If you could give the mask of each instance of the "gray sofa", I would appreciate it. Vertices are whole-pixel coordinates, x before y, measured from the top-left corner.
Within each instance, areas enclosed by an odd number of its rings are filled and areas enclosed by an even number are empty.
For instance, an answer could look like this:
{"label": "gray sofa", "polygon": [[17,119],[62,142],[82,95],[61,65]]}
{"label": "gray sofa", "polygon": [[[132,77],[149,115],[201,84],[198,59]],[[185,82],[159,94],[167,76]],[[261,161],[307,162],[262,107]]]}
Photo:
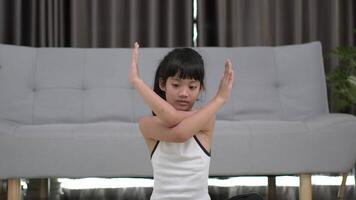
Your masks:
{"label": "gray sofa", "polygon": [[[5,179],[23,177],[31,178],[50,177],[152,177],[149,153],[136,123],[141,116],[150,115],[150,110],[128,82],[127,76],[130,63],[131,49],[123,48],[35,48],[0,44],[0,178]],[[341,173],[350,171],[356,160],[356,117],[348,114],[329,113],[320,42],[313,42],[305,44],[275,47],[250,47],[228,48],[211,47],[195,48],[204,56],[206,67],[206,89],[196,106],[202,106],[215,95],[223,69],[223,63],[226,58],[231,58],[234,67],[236,79],[231,99],[217,115],[215,137],[213,143],[210,176],[303,174],[322,173]],[[140,72],[146,82],[152,84],[156,65],[171,48],[140,48]]]}

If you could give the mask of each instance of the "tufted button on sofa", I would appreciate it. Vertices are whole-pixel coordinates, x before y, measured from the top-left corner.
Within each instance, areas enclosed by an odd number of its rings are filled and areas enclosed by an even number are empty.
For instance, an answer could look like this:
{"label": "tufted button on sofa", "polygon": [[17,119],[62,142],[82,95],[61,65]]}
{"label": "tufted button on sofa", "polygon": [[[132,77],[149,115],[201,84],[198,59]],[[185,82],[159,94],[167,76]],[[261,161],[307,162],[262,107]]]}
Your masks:
{"label": "tufted button on sofa", "polygon": [[[0,44],[0,179],[54,177],[152,177],[152,170],[148,152],[137,125],[138,119],[145,115],[150,115],[150,111],[141,98],[129,84],[127,78],[130,63],[131,49],[125,48],[35,48]],[[210,176],[313,174],[311,173],[345,173],[350,171],[356,160],[356,117],[348,114],[329,113],[320,42],[303,44],[274,47],[242,47],[232,48],[210,47],[195,48],[204,57],[206,68],[206,90],[199,99],[196,106],[202,106],[215,95],[223,70],[224,59],[228,58],[232,60],[236,79],[231,99],[218,113],[215,134],[212,149]],[[140,48],[140,72],[146,82],[152,85],[155,69],[162,58],[171,48]]]}

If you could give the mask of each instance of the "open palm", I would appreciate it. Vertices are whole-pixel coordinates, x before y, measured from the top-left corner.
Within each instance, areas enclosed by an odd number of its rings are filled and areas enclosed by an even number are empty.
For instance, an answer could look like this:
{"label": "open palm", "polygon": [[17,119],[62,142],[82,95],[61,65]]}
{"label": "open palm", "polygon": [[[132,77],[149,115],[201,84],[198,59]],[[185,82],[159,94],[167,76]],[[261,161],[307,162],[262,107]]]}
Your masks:
{"label": "open palm", "polygon": [[132,83],[130,84],[134,84],[135,81],[140,78],[139,74],[138,65],[139,46],[140,45],[136,42],[132,51],[132,56],[131,67],[129,73],[129,81]]}
{"label": "open palm", "polygon": [[217,96],[226,102],[229,98],[231,94],[234,78],[234,73],[232,68],[232,64],[230,60],[226,60],[225,63],[225,67],[224,74],[220,82],[219,88],[217,94]]}

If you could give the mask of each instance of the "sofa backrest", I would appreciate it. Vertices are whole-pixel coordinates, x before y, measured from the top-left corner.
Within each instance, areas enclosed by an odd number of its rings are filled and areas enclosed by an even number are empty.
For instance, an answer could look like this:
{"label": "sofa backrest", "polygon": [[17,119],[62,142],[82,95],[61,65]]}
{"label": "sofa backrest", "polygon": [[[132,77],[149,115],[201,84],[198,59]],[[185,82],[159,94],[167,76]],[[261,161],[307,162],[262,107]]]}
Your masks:
{"label": "sofa backrest", "polygon": [[223,62],[225,58],[231,58],[234,67],[235,77],[235,83],[231,99],[222,109],[218,114],[218,118],[222,119],[231,120],[303,120],[311,117],[329,112],[328,107],[327,95],[323,62],[320,42],[313,42],[304,44],[274,47],[249,47],[227,48],[203,48],[199,49],[204,56],[206,61],[207,75],[207,97],[215,95],[218,85],[216,79],[220,78],[223,71]]}
{"label": "sofa backrest", "polygon": [[[35,48],[0,44],[0,118],[24,124],[71,123],[82,123],[106,121],[136,122],[142,115],[150,115],[150,110],[144,103],[142,99],[130,85],[127,79],[131,55],[131,49],[125,48]],[[206,73],[206,89],[196,106],[202,106],[215,95],[223,70],[224,60],[229,57],[233,63],[235,74],[235,82],[232,96],[230,100],[217,115],[218,119],[227,120],[301,120],[328,112],[324,71],[321,54],[321,47],[319,41],[306,44],[276,47],[239,47],[235,48],[205,47],[195,49],[202,54],[205,61]],[[163,57],[172,48],[140,48],[140,74],[147,83],[152,85],[156,67]]]}

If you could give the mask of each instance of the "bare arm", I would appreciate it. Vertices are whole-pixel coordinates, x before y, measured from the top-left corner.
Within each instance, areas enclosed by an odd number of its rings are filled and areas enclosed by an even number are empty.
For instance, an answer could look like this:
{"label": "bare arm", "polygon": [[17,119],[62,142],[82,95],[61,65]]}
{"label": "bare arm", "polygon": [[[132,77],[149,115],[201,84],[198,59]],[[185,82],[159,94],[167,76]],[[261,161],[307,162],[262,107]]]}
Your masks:
{"label": "bare arm", "polygon": [[171,128],[163,127],[159,120],[151,117],[143,118],[140,122],[140,127],[141,131],[147,139],[151,139],[172,142],[183,142],[190,138],[195,134],[203,130],[208,126],[215,122],[215,115],[218,110],[224,105],[230,96],[234,77],[231,63],[228,59],[225,63],[225,70],[224,75],[220,83],[220,86],[217,94],[210,102],[193,114],[188,117],[184,119],[176,126]]}
{"label": "bare arm", "polygon": [[[199,132],[193,132],[194,130],[190,131],[192,132],[187,132],[183,134],[181,134],[180,130],[175,127],[171,128],[165,126],[160,119],[154,116],[147,116],[140,119],[139,126],[141,132],[145,138],[154,141],[160,140],[158,141],[175,142],[183,142],[190,138],[194,135],[198,133]],[[211,134],[213,130],[215,123],[215,116],[213,116],[208,122],[208,123],[204,125],[203,132],[206,133]]]}
{"label": "bare arm", "polygon": [[133,49],[132,56],[132,62],[129,76],[129,80],[131,83],[143,98],[145,102],[154,112],[161,121],[162,125],[169,127],[174,127],[184,119],[187,117],[193,115],[194,111],[185,112],[183,111],[178,111],[171,105],[154,92],[144,81],[140,78],[138,70],[138,52],[139,46],[136,42]]}

